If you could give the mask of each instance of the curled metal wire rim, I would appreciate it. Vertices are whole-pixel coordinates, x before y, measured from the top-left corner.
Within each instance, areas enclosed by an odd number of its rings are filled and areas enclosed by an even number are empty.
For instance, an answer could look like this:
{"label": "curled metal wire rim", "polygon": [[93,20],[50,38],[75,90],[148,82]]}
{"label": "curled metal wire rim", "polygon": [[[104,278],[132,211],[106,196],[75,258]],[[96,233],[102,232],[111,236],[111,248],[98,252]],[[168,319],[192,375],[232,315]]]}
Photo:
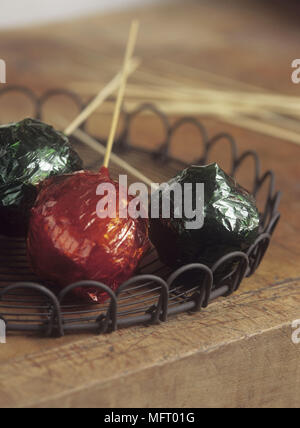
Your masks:
{"label": "curled metal wire rim", "polygon": [[[199,149],[202,153],[195,164],[206,164],[212,149],[220,144],[228,144],[231,155],[230,173],[234,178],[238,171],[250,157],[253,161],[253,195],[257,196],[264,186],[268,188],[263,211],[261,215],[261,223],[259,235],[256,241],[246,252],[236,252],[225,255],[211,268],[199,263],[182,266],[173,273],[160,264],[156,254],[153,250],[149,255],[149,261],[141,268],[141,272],[122,285],[115,294],[106,284],[90,281],[83,281],[70,285],[56,294],[43,285],[25,280],[2,288],[0,282],[0,317],[6,324],[7,331],[26,333],[35,333],[45,336],[62,336],[67,333],[76,332],[89,332],[97,334],[109,333],[117,329],[139,324],[149,325],[167,321],[170,316],[182,313],[199,311],[207,307],[209,303],[222,296],[227,297],[238,290],[244,278],[253,275],[261,263],[268,249],[271,239],[280,219],[278,209],[281,193],[276,191],[275,178],[273,171],[262,172],[260,160],[256,152],[249,150],[239,155],[236,142],[230,134],[221,133],[209,139],[206,129],[200,121],[191,117],[182,118],[171,124],[167,116],[151,104],[143,104],[134,111],[128,112],[123,108],[124,125],[115,148],[120,151],[140,151],[148,153],[163,165],[175,161],[178,166],[186,167],[185,163],[170,156],[172,140],[180,128],[186,125],[194,126],[199,134]],[[165,133],[158,150],[151,152],[141,148],[132,147],[132,128],[137,117],[146,112],[150,112],[161,120]],[[33,104],[36,118],[43,120],[43,108],[52,97],[64,95],[69,98],[79,111],[86,106],[77,94],[63,89],[51,90],[39,97],[31,90],[25,87],[14,86],[1,88],[0,96],[14,92],[27,96]],[[74,289],[84,287],[97,288],[107,294],[108,300],[100,305],[89,304],[72,300],[72,293]],[[12,250],[21,257],[21,266],[26,265],[25,246],[20,240],[16,239],[5,244],[4,251]]]}

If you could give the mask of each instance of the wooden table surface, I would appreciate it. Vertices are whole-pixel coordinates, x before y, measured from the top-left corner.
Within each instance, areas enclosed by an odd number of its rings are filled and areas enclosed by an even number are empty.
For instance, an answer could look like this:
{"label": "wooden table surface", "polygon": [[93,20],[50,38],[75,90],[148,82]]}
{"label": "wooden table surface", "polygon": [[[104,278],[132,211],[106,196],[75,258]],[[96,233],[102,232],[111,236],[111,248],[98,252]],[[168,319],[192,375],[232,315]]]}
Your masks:
{"label": "wooden table surface", "polygon": [[[218,300],[201,313],[174,317],[167,323],[153,327],[135,327],[104,336],[71,335],[60,339],[43,339],[31,337],[9,336],[7,345],[0,345],[0,407],[8,407],[199,407],[274,407],[279,406],[296,407],[300,406],[300,346],[292,343],[292,321],[300,318],[299,202],[300,190],[299,147],[295,144],[204,117],[203,121],[212,135],[220,131],[229,131],[238,141],[240,150],[256,149],[262,161],[264,170],[272,169],[276,172],[277,188],[283,191],[281,207],[282,219],[265,260],[255,275],[243,283],[239,292],[229,298]],[[273,91],[300,95],[300,87],[291,83],[291,61],[299,56],[298,22],[288,10],[268,6],[268,2],[238,1],[185,1],[110,15],[96,16],[67,23],[0,33],[0,56],[7,61],[7,83],[27,85],[39,93],[54,87],[77,89],[85,97],[91,96],[97,81],[100,87],[112,77],[120,65],[130,21],[133,15],[140,17],[142,24],[138,53],[143,59],[143,69],[162,75],[166,72],[166,60],[173,73],[194,80],[188,70],[197,68]],[[142,144],[149,144],[158,136],[153,118],[146,116],[139,119],[136,130],[136,138]],[[1,102],[1,122],[18,119],[30,113],[30,107],[25,105],[12,106],[8,99]],[[189,160],[195,157],[194,145],[178,143],[173,149],[175,154]],[[91,126],[94,132],[107,130],[111,116],[99,113]],[[187,129],[181,137],[193,141],[193,130]],[[214,152],[216,159],[221,161],[222,153]]]}

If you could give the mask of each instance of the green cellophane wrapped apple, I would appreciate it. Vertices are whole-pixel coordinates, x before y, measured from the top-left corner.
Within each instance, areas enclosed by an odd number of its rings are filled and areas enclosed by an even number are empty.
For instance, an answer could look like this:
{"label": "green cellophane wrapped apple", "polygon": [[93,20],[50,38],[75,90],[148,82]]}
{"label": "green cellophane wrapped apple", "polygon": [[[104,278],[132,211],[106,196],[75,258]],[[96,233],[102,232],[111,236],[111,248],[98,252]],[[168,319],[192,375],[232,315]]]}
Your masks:
{"label": "green cellophane wrapped apple", "polygon": [[78,155],[72,148],[67,137],[50,126],[37,120],[31,119],[26,119],[21,122],[0,126],[0,234],[8,236],[25,236],[27,232],[30,211],[37,197],[37,187],[39,183],[51,176],[68,173],[82,169],[82,162]]}
{"label": "green cellophane wrapped apple", "polygon": [[[247,250],[257,238],[259,229],[259,214],[253,196],[240,186],[215,163],[207,166],[191,166],[172,179],[169,184],[180,183],[184,189],[184,184],[190,183],[194,184],[199,183],[204,183],[204,223],[201,228],[192,230],[187,227],[191,219],[184,218],[175,218],[175,213],[181,208],[177,206],[172,193],[170,193],[171,213],[171,218],[159,218],[150,220],[150,239],[155,246],[162,261],[171,267],[176,268],[186,264],[198,262],[212,267],[221,257],[231,252]],[[191,201],[195,206],[195,200]]]}

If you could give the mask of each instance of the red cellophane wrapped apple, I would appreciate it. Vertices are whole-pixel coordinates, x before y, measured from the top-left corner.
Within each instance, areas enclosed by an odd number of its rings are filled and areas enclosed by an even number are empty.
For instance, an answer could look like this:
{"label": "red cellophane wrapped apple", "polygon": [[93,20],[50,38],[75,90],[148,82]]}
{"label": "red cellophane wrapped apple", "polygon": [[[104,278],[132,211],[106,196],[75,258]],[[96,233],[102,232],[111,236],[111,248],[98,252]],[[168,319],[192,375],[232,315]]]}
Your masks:
{"label": "red cellophane wrapped apple", "polygon": [[[120,189],[119,184],[111,180],[107,169],[103,167],[99,173],[83,171],[74,174],[51,178],[42,184],[37,201],[32,211],[28,239],[28,253],[32,268],[39,277],[64,287],[72,283],[83,280],[92,280],[104,283],[115,290],[125,281],[132,276],[145,252],[149,249],[148,230],[148,223],[146,219],[120,218],[117,202],[116,218],[100,218],[96,209],[100,198],[97,194],[97,189],[100,183],[112,183],[115,187],[118,202]],[[100,303],[108,296],[94,289],[80,288],[75,291],[78,296]]]}

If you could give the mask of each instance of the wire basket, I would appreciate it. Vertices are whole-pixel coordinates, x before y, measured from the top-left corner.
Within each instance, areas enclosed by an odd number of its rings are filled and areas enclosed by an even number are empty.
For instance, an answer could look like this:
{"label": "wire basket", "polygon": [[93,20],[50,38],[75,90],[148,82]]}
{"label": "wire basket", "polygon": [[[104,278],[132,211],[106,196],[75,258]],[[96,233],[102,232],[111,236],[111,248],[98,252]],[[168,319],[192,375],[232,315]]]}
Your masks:
{"label": "wire basket", "polygon": [[[167,116],[148,103],[131,112],[123,111],[124,125],[115,147],[125,157],[133,154],[139,161],[152,162],[172,177],[187,164],[170,156],[170,148],[175,134],[183,125],[190,124],[197,129],[202,150],[201,158],[193,164],[205,165],[213,148],[221,142],[227,141],[230,147],[231,169],[228,173],[234,177],[248,158],[252,158],[255,164],[252,193],[256,197],[263,187],[267,186],[267,193],[261,215],[259,237],[247,252],[232,252],[223,257],[211,268],[199,263],[189,264],[173,272],[161,263],[154,248],[144,259],[137,274],[119,288],[116,293],[104,284],[88,281],[72,284],[62,290],[52,285],[51,289],[32,274],[27,263],[25,240],[0,237],[0,317],[5,323],[7,332],[34,334],[59,337],[71,332],[109,333],[117,329],[140,324],[149,325],[167,321],[170,316],[187,312],[197,312],[219,297],[230,295],[238,290],[243,279],[254,274],[262,261],[270,243],[271,238],[280,218],[278,210],[280,192],[276,192],[274,173],[269,170],[262,174],[259,157],[256,152],[251,150],[238,154],[237,144],[231,135],[222,132],[210,139],[203,124],[194,118],[182,118],[171,125]],[[131,134],[134,118],[147,111],[155,115],[162,121],[165,137],[158,150],[152,151],[134,147],[131,141]],[[26,87],[7,87],[0,91],[0,96],[11,91],[24,94],[29,97],[34,106],[36,118],[43,119],[43,105],[53,96],[64,95],[70,98],[80,109],[84,109],[84,102],[74,93],[63,90],[52,90],[39,97]],[[73,290],[78,287],[92,287],[102,290],[110,296],[104,304],[95,304],[77,301],[73,296]],[[98,141],[105,142],[105,138]]]}

